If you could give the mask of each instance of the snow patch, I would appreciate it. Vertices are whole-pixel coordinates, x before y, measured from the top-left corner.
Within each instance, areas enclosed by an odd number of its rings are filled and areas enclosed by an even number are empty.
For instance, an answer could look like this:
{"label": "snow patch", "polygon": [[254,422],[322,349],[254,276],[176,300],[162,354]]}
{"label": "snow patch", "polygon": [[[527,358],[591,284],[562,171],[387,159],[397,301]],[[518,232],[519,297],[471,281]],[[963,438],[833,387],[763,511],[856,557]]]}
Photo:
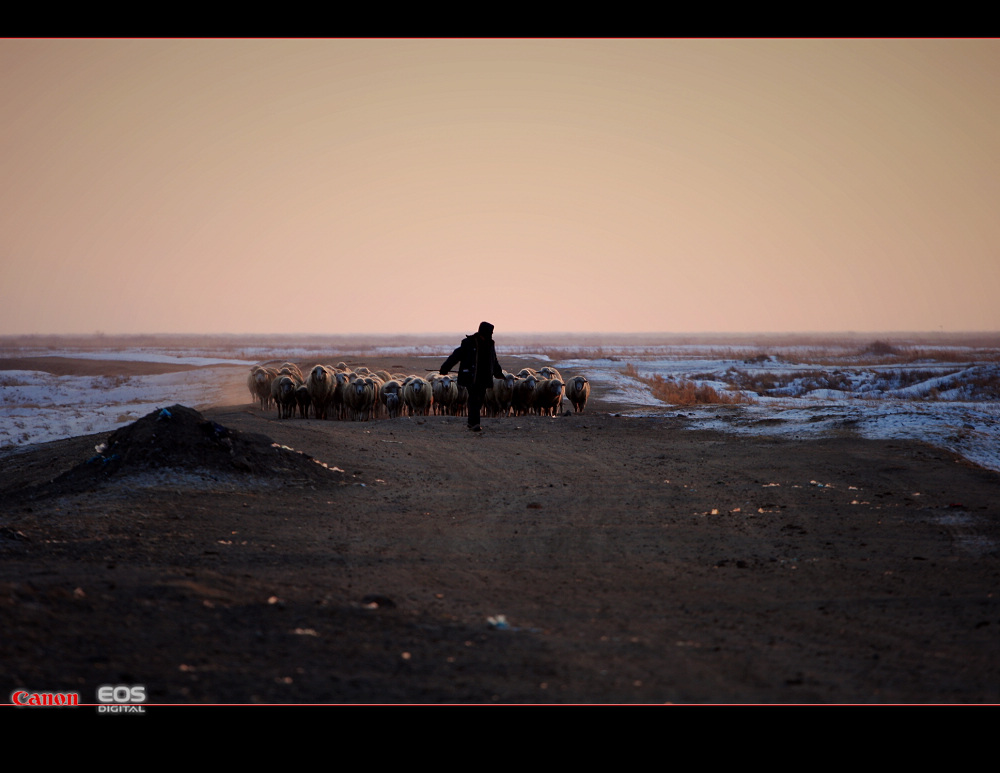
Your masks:
{"label": "snow patch", "polygon": [[112,430],[125,423],[129,423],[164,405],[179,403],[198,408],[220,403],[225,388],[235,379],[242,382],[246,376],[241,373],[234,375],[232,368],[221,367],[171,373],[120,378],[100,376],[59,376],[37,371],[0,371],[0,447],[19,446]]}
{"label": "snow patch", "polygon": [[[786,350],[751,361],[706,358],[704,346],[687,353],[673,346],[668,355],[632,361],[640,375],[688,380],[724,391],[743,373],[745,383],[752,383],[755,376],[778,377],[768,397],[750,389],[738,389],[757,401],[753,404],[683,406],[683,414],[690,429],[711,429],[749,435],[804,437],[849,433],[869,439],[901,439],[925,442],[955,453],[983,467],[1000,471],[1000,397],[992,392],[1000,381],[1000,365],[991,363],[969,366],[953,363],[921,362],[910,365],[834,367],[820,364],[788,363],[780,356]],[[593,386],[591,398],[596,408],[602,399],[636,406],[629,416],[677,416],[678,408],[655,399],[645,384],[622,373],[628,357],[590,360],[578,358],[559,361],[556,366],[566,375],[585,374]]]}

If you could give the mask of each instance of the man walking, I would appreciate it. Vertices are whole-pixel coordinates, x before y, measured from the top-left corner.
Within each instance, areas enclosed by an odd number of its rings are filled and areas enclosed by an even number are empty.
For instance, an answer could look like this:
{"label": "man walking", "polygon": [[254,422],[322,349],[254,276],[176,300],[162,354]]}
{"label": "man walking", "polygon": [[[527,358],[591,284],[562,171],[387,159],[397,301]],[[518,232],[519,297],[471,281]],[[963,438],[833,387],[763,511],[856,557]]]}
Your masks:
{"label": "man walking", "polygon": [[441,367],[440,373],[445,376],[457,362],[459,367],[457,382],[459,386],[467,387],[469,392],[468,413],[468,428],[474,432],[481,432],[480,415],[486,391],[492,384],[493,378],[503,378],[503,371],[496,357],[495,344],[492,338],[494,326],[485,321],[480,324],[477,333],[465,337],[461,343]]}

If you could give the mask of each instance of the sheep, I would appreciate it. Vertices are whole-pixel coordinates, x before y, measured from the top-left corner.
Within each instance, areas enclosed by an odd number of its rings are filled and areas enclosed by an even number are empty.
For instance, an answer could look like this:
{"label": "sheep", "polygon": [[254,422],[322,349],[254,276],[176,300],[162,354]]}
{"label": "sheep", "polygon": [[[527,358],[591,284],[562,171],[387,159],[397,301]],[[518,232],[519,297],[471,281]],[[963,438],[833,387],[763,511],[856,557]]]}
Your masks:
{"label": "sheep", "polygon": [[566,383],[566,397],[572,404],[576,413],[583,412],[589,397],[590,391],[590,384],[588,379],[584,376],[576,376]]}
{"label": "sheep", "polygon": [[345,420],[348,418],[347,393],[350,383],[350,374],[338,370],[335,374],[335,386],[334,384],[331,400],[331,412],[341,420]]}
{"label": "sheep", "polygon": [[251,371],[248,381],[248,387],[256,400],[259,401],[260,409],[264,410],[270,406],[273,400],[271,389],[273,381],[278,375],[276,369],[263,366],[255,366]]}
{"label": "sheep", "polygon": [[289,362],[285,362],[279,367],[278,372],[279,375],[287,375],[292,377],[296,382],[298,386],[304,383],[304,379],[300,369],[296,364]]}
{"label": "sheep", "polygon": [[301,385],[296,388],[295,392],[296,402],[299,412],[300,418],[307,419],[309,414],[309,409],[313,402],[307,386]]}
{"label": "sheep", "polygon": [[503,379],[494,378],[492,387],[487,390],[486,401],[487,410],[491,416],[508,416],[511,411],[511,406],[515,380],[515,376],[505,370]]}
{"label": "sheep", "polygon": [[258,371],[258,366],[251,368],[247,378],[247,387],[251,397],[251,402],[256,402],[258,399],[255,382],[255,377]]}
{"label": "sheep", "polygon": [[468,416],[469,391],[467,387],[457,385],[457,392],[455,400],[452,407],[452,414],[458,416]]}
{"label": "sheep", "polygon": [[433,397],[431,385],[421,377],[413,377],[405,382],[403,386],[403,401],[411,415],[429,415],[433,404]]}
{"label": "sheep", "polygon": [[452,377],[447,375],[443,376],[438,375],[432,382],[435,415],[452,415],[458,398],[458,385]]}
{"label": "sheep", "polygon": [[310,371],[305,384],[313,406],[315,417],[319,419],[327,419],[336,381],[334,373],[329,367],[317,364]]}
{"label": "sheep", "polygon": [[527,415],[533,408],[535,397],[535,390],[537,382],[536,377],[529,374],[526,378],[519,378],[515,380],[512,398],[512,408],[515,415],[520,416]]}
{"label": "sheep", "polygon": [[[303,380],[299,367],[291,362],[285,362],[278,368],[259,365],[252,368],[247,378],[247,387],[253,399],[259,401],[261,408],[277,403],[280,418],[290,418],[297,410],[300,416],[307,418],[311,404],[314,417],[320,419],[338,418],[359,421],[404,415],[463,415],[466,410],[466,390],[459,388],[453,375],[443,376],[435,372],[425,378],[380,370],[374,371],[359,365],[353,373],[343,361],[336,366],[315,364]],[[546,366],[537,370],[524,367],[517,376],[505,371],[502,379],[494,379],[486,392],[483,408],[488,417],[536,414],[553,416],[560,412],[564,397],[577,413],[584,411],[590,392],[589,379],[581,375],[564,382],[557,368]],[[289,379],[301,402],[286,395],[288,384],[282,379]]]}
{"label": "sheep", "polygon": [[370,411],[370,418],[381,418],[383,413],[383,404],[379,397],[382,387],[385,382],[379,377],[373,373],[365,378],[365,381],[371,385],[374,395]]}
{"label": "sheep", "polygon": [[252,368],[248,374],[247,381],[247,387],[250,393],[251,397],[251,402],[255,402],[258,396],[256,392],[254,379],[256,367]]}
{"label": "sheep", "polygon": [[385,408],[389,418],[396,418],[400,415],[400,411],[402,407],[402,384],[393,378],[384,382],[379,390],[379,398],[381,403]]}
{"label": "sheep", "polygon": [[273,380],[271,396],[273,401],[277,404],[279,412],[279,418],[284,419],[293,417],[297,403],[296,402],[296,390],[298,386],[290,375],[282,375]]}
{"label": "sheep", "polygon": [[358,377],[347,385],[346,400],[353,421],[366,421],[370,419],[373,405],[376,399],[376,393],[374,382],[371,378]]}
{"label": "sheep", "polygon": [[547,416],[554,416],[560,411],[564,388],[563,381],[553,378],[538,381],[535,392],[535,407],[540,415]]}

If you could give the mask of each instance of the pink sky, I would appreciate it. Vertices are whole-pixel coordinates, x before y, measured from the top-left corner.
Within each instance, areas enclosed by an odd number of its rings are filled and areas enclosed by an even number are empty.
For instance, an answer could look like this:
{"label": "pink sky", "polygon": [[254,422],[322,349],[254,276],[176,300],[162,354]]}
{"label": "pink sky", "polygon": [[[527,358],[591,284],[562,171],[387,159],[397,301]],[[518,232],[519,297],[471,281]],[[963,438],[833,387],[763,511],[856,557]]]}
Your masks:
{"label": "pink sky", "polygon": [[0,333],[406,333],[468,331],[487,318],[500,332],[1000,330],[1000,42],[993,40],[82,40],[4,40],[0,53]]}

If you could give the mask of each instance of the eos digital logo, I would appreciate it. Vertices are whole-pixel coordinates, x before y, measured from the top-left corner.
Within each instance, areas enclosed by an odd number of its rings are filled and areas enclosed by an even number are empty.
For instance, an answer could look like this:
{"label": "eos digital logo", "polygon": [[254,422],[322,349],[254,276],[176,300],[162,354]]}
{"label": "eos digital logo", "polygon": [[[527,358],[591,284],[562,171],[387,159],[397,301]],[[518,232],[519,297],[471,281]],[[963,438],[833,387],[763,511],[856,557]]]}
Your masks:
{"label": "eos digital logo", "polygon": [[141,704],[146,701],[146,687],[142,685],[103,685],[97,688],[98,713],[145,713],[144,708]]}

